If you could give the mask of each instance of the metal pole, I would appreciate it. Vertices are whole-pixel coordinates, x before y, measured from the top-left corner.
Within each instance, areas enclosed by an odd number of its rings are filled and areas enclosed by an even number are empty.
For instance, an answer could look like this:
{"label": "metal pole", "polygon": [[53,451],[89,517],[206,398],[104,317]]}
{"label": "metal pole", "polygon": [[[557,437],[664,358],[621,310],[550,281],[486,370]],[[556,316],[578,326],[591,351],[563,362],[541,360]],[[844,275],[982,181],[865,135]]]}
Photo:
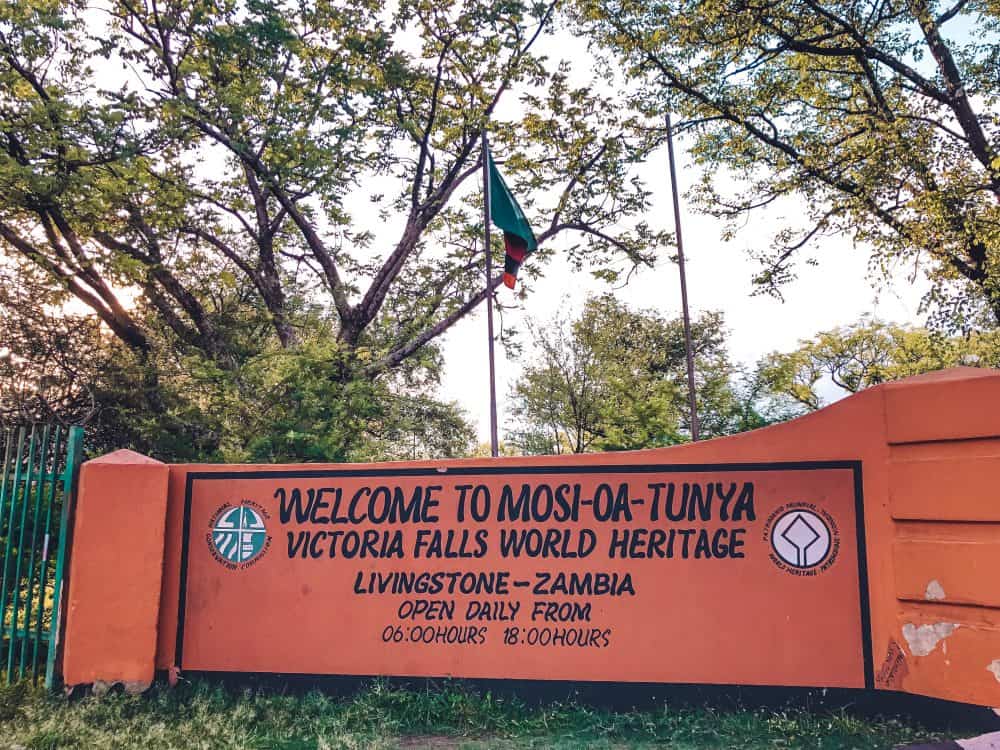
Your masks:
{"label": "metal pole", "polygon": [[489,171],[488,156],[488,138],[485,128],[482,135],[483,181],[485,270],[487,314],[489,371],[490,428],[491,448],[491,456],[498,457],[498,440],[496,394],[494,344],[493,302],[491,289],[492,279],[491,228]]}
{"label": "metal pole", "polygon": [[673,134],[670,115],[668,112],[666,119],[668,156],[673,202],[680,282],[688,384],[691,433],[693,442],[699,439],[693,350],[687,292],[685,264],[682,235],[679,197],[677,184],[673,143]]}
{"label": "metal pole", "polygon": [[[6,614],[8,605],[9,577],[11,562],[14,550],[13,544],[17,519],[18,499],[21,495],[22,473],[24,457],[24,447],[26,432],[25,427],[21,426],[18,431],[17,445],[15,457],[13,481],[8,487],[8,521],[6,531],[6,540],[4,552],[2,558],[3,563],[2,580],[0,584],[0,620],[2,620],[2,627],[6,629]],[[11,654],[15,644],[15,635],[12,628],[7,644]],[[4,642],[2,629],[0,629],[0,670],[2,670],[2,661]],[[6,684],[11,684],[13,676],[9,668],[6,674]],[[15,578],[15,587],[18,580]]]}

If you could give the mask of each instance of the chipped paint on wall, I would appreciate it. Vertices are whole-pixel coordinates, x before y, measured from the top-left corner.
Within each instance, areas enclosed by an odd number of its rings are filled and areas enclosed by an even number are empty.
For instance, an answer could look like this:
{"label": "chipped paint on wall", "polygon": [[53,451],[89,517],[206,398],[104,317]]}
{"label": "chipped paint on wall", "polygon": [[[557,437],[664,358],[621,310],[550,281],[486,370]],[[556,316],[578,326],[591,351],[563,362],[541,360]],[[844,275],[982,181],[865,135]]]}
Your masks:
{"label": "chipped paint on wall", "polygon": [[895,639],[890,639],[885,660],[875,677],[877,686],[886,689],[901,689],[904,678],[908,675],[909,671],[904,652]]}
{"label": "chipped paint on wall", "polygon": [[1000,681],[1000,659],[995,659],[987,666],[987,670],[991,672],[999,683]]}
{"label": "chipped paint on wall", "polygon": [[938,580],[935,579],[930,581],[927,585],[925,593],[925,599],[929,601],[940,601],[946,598],[945,592],[942,586]]}
{"label": "chipped paint on wall", "polygon": [[949,636],[958,628],[960,624],[942,622],[941,623],[927,624],[919,626],[909,623],[903,625],[902,632],[911,652],[915,656],[926,656],[934,650],[938,643]]}

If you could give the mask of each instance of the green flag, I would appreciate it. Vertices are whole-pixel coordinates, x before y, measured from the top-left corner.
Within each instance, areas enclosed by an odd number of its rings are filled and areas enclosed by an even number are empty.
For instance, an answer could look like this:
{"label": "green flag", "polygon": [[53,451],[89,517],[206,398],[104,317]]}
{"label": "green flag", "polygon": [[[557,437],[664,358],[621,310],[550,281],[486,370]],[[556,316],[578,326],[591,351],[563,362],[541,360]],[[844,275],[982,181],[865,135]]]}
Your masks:
{"label": "green flag", "polygon": [[504,232],[505,258],[503,282],[509,288],[514,289],[518,271],[527,254],[537,249],[537,242],[533,232],[522,210],[508,188],[494,162],[491,155],[487,152],[489,174],[490,212],[493,223]]}

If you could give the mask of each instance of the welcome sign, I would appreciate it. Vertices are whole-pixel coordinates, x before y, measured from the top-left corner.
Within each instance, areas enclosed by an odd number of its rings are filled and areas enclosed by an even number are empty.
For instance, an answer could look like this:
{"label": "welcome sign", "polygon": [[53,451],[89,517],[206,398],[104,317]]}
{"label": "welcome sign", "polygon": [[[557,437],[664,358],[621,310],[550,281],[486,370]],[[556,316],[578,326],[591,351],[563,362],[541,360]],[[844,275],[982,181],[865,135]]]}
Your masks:
{"label": "welcome sign", "polygon": [[817,413],[758,431],[669,448],[620,453],[342,465],[168,465],[126,450],[86,462],[81,470],[69,574],[63,675],[67,685],[120,683],[141,692],[160,674],[239,672],[320,675],[397,676],[859,688],[902,691],[1000,708],[1000,532],[1000,409],[1000,372],[962,368],[867,389]]}
{"label": "welcome sign", "polygon": [[682,682],[861,687],[873,685],[860,462],[855,461],[812,462],[472,467],[191,471],[185,479],[175,658],[180,670],[322,674],[489,677],[656,682]]}

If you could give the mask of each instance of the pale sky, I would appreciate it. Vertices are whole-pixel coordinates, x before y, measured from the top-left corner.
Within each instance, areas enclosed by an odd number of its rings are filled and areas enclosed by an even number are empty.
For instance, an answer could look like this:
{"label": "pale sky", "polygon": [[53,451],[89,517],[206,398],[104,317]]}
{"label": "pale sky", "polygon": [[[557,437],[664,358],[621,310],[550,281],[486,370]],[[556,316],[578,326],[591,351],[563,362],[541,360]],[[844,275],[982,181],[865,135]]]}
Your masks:
{"label": "pale sky", "polygon": [[[798,341],[826,329],[856,321],[865,312],[891,322],[920,323],[917,307],[926,285],[912,286],[901,272],[892,287],[877,294],[866,272],[868,253],[854,248],[848,238],[820,238],[802,254],[819,258],[819,267],[799,266],[799,279],[785,288],[785,303],[767,296],[752,296],[751,280],[758,267],[746,252],[748,248],[765,249],[781,217],[776,211],[757,213],[732,242],[722,242],[722,223],[691,210],[685,198],[682,222],[687,259],[689,296],[693,316],[706,309],[724,312],[733,363],[752,364],[768,351],[792,349]],[[457,324],[442,338],[446,366],[438,397],[459,402],[475,425],[481,441],[489,441],[488,379],[485,310],[484,306]],[[545,321],[567,303],[577,313],[587,294],[608,291],[609,286],[592,278],[588,272],[575,272],[558,253],[519,310],[505,312],[504,324],[524,330],[526,319]],[[670,317],[680,314],[678,267],[665,258],[656,269],[643,269],[615,294],[633,308],[655,308]],[[399,187],[389,178],[384,186],[373,180],[345,202],[359,225],[372,228],[377,238],[371,253],[380,255],[398,239],[404,216],[382,221],[367,196],[384,188],[390,194]],[[572,85],[594,85],[590,55],[584,42],[563,31],[541,38],[535,51],[548,54],[553,65],[562,57],[573,60]],[[674,230],[665,148],[639,172],[654,194],[653,207],[645,218],[654,229]],[[531,354],[527,349],[520,360],[508,359],[502,347],[497,348],[497,389],[501,440],[507,423],[504,406],[509,387]],[[676,140],[680,186],[683,192],[698,180],[698,172],[687,157],[684,138]],[[99,66],[99,75],[126,81],[136,73],[109,62]],[[521,106],[514,91],[497,112],[498,119],[519,118]],[[205,152],[203,164],[222,163],[222,153]],[[792,217],[805,212],[794,203],[783,208]],[[512,293],[501,287],[499,295],[511,302]],[[103,16],[91,15],[94,24],[107,22]],[[474,184],[462,189],[477,190]]]}
{"label": "pale sky", "polygon": [[[733,363],[751,365],[767,352],[793,349],[799,341],[824,330],[854,322],[865,313],[889,322],[923,324],[918,305],[928,286],[923,279],[913,285],[902,268],[889,287],[867,273],[868,251],[855,247],[849,237],[820,237],[799,253],[802,260],[815,256],[819,266],[798,265],[799,278],[783,289],[784,302],[766,295],[754,296],[751,280],[760,267],[746,250],[765,250],[785,216],[793,219],[806,213],[804,204],[793,200],[778,210],[758,211],[730,242],[722,241],[723,222],[695,212],[682,196],[682,225],[687,263],[688,293],[692,316],[703,310],[723,311]],[[443,351],[446,364],[438,396],[460,403],[476,426],[480,442],[489,441],[488,369],[485,306],[445,333]],[[521,310],[504,312],[504,323],[524,331],[522,341],[529,343],[524,320],[547,320],[568,303],[578,312],[588,293],[602,293],[611,288],[585,271],[578,272],[557,256],[536,283]],[[634,308],[654,308],[667,316],[681,315],[678,268],[666,258],[654,269],[643,269],[614,295]],[[638,172],[653,194],[653,206],[645,218],[653,229],[674,230],[666,147]],[[537,51],[548,54],[553,62],[563,57],[573,60],[573,85],[594,85],[590,54],[584,41],[561,31],[540,39]],[[510,360],[499,346],[496,359],[499,434],[502,441],[507,424],[504,406],[510,385],[530,356],[527,346],[520,360]],[[682,194],[700,179],[699,169],[687,155],[685,138],[675,139],[679,184]],[[517,99],[507,99],[498,116],[518,117]],[[512,292],[501,287],[500,298],[512,301]],[[831,389],[822,395],[831,399],[844,395]]]}
{"label": "pale sky", "polygon": [[[781,216],[776,212],[755,214],[731,242],[721,240],[722,225],[717,219],[694,212],[682,197],[682,225],[687,263],[688,291],[692,315],[708,309],[724,312],[732,361],[751,365],[770,350],[792,350],[800,339],[812,337],[817,332],[853,322],[866,313],[890,322],[922,324],[918,306],[927,282],[911,283],[903,272],[897,274],[890,288],[877,289],[867,272],[868,253],[846,238],[820,238],[801,255],[818,259],[819,266],[799,265],[799,278],[784,289],[785,302],[766,296],[753,296],[752,278],[759,268],[746,249],[766,248]],[[481,442],[489,440],[488,376],[485,307],[453,326],[444,339],[445,372],[438,396],[459,402],[476,426]],[[505,312],[505,323],[524,330],[524,319],[548,320],[568,299],[577,312],[587,294],[608,291],[608,284],[594,280],[587,272],[576,272],[557,258],[535,284],[521,311]],[[653,308],[670,317],[681,314],[677,266],[665,258],[655,270],[644,269],[614,295],[634,308]],[[654,204],[647,218],[652,227],[674,230],[665,147],[656,162],[649,162],[644,175],[654,193]],[[520,361],[507,359],[501,346],[497,351],[498,423],[502,441],[506,423],[504,405],[509,388],[529,355],[526,350]],[[698,180],[698,168],[686,157],[684,140],[678,140],[678,181],[683,192]],[[512,293],[501,287],[500,296],[510,300]],[[795,205],[785,207],[784,215],[794,212]]]}

